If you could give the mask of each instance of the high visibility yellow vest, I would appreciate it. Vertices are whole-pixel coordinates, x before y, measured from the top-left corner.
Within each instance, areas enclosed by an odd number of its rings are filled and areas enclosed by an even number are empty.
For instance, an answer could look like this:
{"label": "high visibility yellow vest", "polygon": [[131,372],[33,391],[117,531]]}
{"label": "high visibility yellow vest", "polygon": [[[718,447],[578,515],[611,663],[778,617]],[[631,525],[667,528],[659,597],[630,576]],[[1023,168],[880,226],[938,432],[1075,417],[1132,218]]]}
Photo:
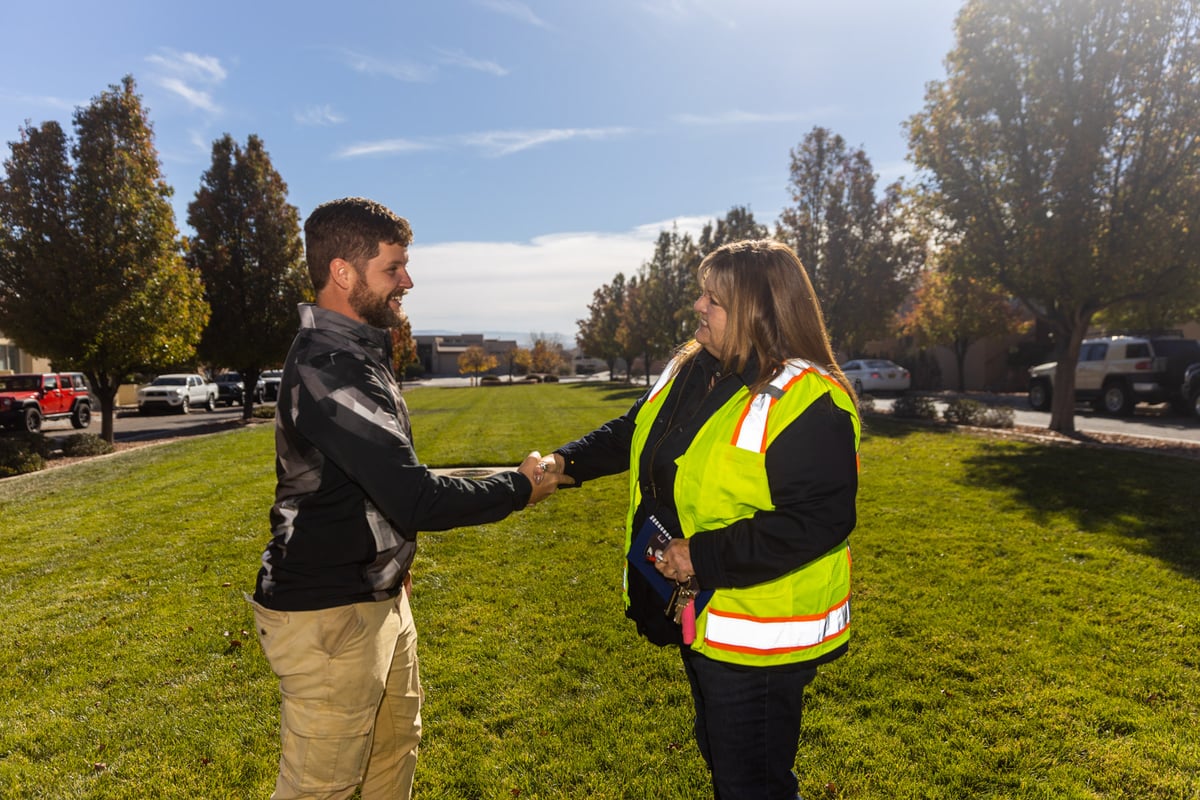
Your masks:
{"label": "high visibility yellow vest", "polygon": [[[752,397],[744,386],[705,422],[679,461],[673,496],[684,535],[726,527],[761,510],[774,510],[765,468],[765,453],[775,437],[823,394],[852,416],[857,452],[861,430],[857,410],[851,397],[829,373],[808,361],[794,358],[762,392]],[[812,661],[844,645],[850,637],[850,550],[846,541],[825,555],[777,579],[749,587],[716,589],[696,620],[696,637],[690,648],[716,660],[755,667]],[[638,468],[651,424],[660,412],[674,378],[676,362],[668,366],[637,415],[631,450],[630,482],[631,504],[627,520],[626,551],[630,547],[634,511],[641,502]]]}

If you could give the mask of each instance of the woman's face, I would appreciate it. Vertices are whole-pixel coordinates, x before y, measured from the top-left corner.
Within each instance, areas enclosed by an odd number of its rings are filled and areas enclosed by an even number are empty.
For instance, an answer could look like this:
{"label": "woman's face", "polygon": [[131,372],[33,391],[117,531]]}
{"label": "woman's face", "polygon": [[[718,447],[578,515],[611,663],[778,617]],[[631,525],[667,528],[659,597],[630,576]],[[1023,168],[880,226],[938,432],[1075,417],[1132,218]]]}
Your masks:
{"label": "woman's face", "polygon": [[693,307],[699,317],[699,322],[695,335],[696,340],[711,354],[719,359],[722,355],[722,349],[725,337],[727,319],[726,310],[712,294],[712,285],[710,281],[705,284],[702,293],[695,303]]}

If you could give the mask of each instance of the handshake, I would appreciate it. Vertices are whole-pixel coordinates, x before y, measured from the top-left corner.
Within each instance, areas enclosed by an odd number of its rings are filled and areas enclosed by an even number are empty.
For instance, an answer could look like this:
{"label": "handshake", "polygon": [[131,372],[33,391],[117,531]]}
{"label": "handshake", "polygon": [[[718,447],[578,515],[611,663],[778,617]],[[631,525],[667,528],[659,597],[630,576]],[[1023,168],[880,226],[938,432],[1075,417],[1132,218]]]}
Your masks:
{"label": "handshake", "polygon": [[537,451],[532,451],[522,462],[517,471],[530,480],[533,490],[529,500],[529,506],[539,502],[555,492],[560,485],[574,485],[574,479],[564,473],[565,462],[561,456],[553,453],[544,457]]}

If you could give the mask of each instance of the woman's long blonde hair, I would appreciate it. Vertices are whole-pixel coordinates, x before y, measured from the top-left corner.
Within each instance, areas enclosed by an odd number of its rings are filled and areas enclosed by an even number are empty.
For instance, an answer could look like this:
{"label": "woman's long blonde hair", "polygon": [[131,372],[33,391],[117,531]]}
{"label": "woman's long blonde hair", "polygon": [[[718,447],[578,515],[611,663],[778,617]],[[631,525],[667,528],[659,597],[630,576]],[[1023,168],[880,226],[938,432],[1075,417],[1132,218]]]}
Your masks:
{"label": "woman's long blonde hair", "polygon": [[[741,371],[753,355],[757,358],[759,373],[750,388],[752,394],[766,386],[782,370],[785,360],[801,357],[827,370],[855,401],[853,389],[836,362],[820,308],[807,272],[794,251],[784,243],[769,239],[734,242],[721,246],[704,258],[698,269],[698,282],[726,309],[727,321],[720,360],[725,371]],[[688,359],[699,351],[700,345],[693,341],[681,348],[681,354]]]}

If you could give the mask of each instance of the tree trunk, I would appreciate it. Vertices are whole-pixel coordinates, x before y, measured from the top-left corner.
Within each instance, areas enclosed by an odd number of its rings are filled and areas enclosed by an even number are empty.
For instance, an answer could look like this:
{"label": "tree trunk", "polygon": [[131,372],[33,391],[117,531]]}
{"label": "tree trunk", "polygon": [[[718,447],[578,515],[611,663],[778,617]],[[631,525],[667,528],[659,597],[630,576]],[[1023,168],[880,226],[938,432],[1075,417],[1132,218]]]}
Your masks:
{"label": "tree trunk", "polygon": [[100,402],[101,412],[101,437],[111,445],[114,441],[115,398],[120,385],[119,380],[111,379],[106,374],[96,373],[87,373],[94,396]]}
{"label": "tree trunk", "polygon": [[965,392],[965,365],[967,353],[969,349],[970,341],[960,339],[955,341],[954,348],[957,370],[957,389],[960,394]]}
{"label": "tree trunk", "polygon": [[1082,341],[1087,331],[1091,317],[1091,313],[1080,313],[1067,325],[1055,326],[1057,364],[1055,372],[1049,429],[1065,434],[1073,434],[1076,430],[1074,422],[1075,406],[1076,370]]}

